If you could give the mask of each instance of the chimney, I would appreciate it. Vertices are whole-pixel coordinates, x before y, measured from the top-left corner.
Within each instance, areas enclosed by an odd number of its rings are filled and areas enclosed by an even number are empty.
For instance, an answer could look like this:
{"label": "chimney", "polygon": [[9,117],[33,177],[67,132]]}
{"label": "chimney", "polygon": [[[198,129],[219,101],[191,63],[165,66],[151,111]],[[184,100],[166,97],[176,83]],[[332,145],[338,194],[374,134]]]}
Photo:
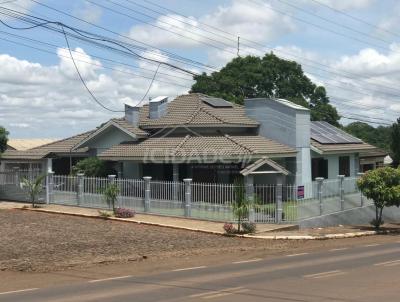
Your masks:
{"label": "chimney", "polygon": [[136,107],[125,104],[125,120],[130,124],[134,126],[138,126],[139,120],[139,112],[141,107]]}
{"label": "chimney", "polygon": [[149,118],[152,119],[158,119],[165,115],[167,112],[168,97],[166,96],[159,96],[149,101]]}

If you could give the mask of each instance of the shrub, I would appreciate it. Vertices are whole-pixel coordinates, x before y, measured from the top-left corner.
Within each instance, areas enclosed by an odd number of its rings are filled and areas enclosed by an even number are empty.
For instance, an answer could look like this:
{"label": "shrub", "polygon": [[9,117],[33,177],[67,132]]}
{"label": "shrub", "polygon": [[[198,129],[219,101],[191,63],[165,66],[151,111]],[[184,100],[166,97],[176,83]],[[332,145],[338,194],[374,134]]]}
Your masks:
{"label": "shrub", "polygon": [[241,225],[244,232],[247,233],[255,233],[256,229],[256,224],[251,222],[243,222]]}
{"label": "shrub", "polygon": [[112,214],[110,212],[106,211],[98,211],[100,217],[104,218],[108,218],[112,216]]}
{"label": "shrub", "polygon": [[226,234],[232,234],[236,233],[236,230],[233,224],[231,223],[225,223],[223,227],[224,230]]}
{"label": "shrub", "polygon": [[117,208],[115,211],[115,216],[119,218],[130,218],[135,216],[135,211],[129,209],[123,208]]}

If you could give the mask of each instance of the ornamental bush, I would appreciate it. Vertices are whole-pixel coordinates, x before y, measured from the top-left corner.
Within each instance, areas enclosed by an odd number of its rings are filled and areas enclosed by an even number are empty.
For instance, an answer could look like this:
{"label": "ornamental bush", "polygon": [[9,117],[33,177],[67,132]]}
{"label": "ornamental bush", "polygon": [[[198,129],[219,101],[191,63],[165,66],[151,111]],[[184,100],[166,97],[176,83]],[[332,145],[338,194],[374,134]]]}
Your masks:
{"label": "ornamental bush", "polygon": [[223,227],[224,230],[226,234],[232,234],[236,233],[236,230],[233,224],[231,223],[225,223]]}
{"label": "ornamental bush", "polygon": [[135,216],[135,211],[129,209],[123,208],[117,208],[115,211],[115,216],[119,218],[130,218]]}
{"label": "ornamental bush", "polygon": [[243,222],[241,225],[244,233],[255,233],[256,231],[256,224],[251,222]]}

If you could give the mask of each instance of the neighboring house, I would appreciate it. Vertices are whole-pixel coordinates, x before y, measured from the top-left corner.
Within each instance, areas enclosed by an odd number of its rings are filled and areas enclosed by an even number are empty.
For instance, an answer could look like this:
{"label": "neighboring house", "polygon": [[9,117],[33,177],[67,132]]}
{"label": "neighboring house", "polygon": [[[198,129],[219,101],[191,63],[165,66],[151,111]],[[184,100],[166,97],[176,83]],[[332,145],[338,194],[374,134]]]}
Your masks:
{"label": "neighboring house", "polygon": [[21,151],[30,149],[54,142],[57,139],[46,139],[42,138],[38,139],[13,139],[9,138],[7,142],[7,149],[12,150],[19,150]]}
{"label": "neighboring house", "polygon": [[[359,171],[360,155],[379,150],[326,123],[310,121],[310,110],[285,100],[259,99],[248,99],[243,106],[201,94],[181,95],[170,102],[167,97],[158,97],[141,107],[125,106],[125,117],[113,119],[93,130],[76,136],[24,151],[6,151],[3,155],[2,170],[19,162],[31,162],[40,163],[43,169],[51,169],[58,173],[69,173],[71,166],[78,160],[85,157],[95,156],[114,163],[119,175],[128,178],[138,178],[149,175],[158,180],[181,180],[188,177],[197,182],[232,182],[240,175],[253,176],[256,183],[275,183],[277,175],[283,175],[283,182],[301,185],[309,183],[316,177],[335,178],[340,174],[354,177]],[[380,161],[380,154],[376,159]]]}

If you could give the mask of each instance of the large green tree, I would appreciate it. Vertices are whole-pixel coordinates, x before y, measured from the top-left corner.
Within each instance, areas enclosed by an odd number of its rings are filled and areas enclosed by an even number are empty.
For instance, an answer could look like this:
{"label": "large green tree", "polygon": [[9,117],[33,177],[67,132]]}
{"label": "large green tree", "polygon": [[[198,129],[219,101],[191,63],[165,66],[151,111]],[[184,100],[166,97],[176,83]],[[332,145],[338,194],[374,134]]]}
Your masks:
{"label": "large green tree", "polygon": [[192,87],[191,91],[223,98],[232,102],[241,104],[245,98],[265,97],[274,98],[284,98],[296,103],[310,108],[311,112],[311,119],[326,121],[336,126],[340,126],[338,122],[340,118],[335,108],[329,104],[329,98],[327,97],[325,87],[315,85],[304,73],[300,64],[295,62],[282,59],[270,52],[263,57],[249,56],[235,58],[218,72],[214,72],[209,75],[205,73],[194,77],[195,82]]}
{"label": "large green tree", "polygon": [[397,165],[400,163],[400,118],[398,118],[396,122],[392,125],[391,130],[391,149],[394,163]]}
{"label": "large green tree", "polygon": [[389,126],[382,126],[374,127],[366,123],[362,122],[355,122],[344,127],[345,131],[359,138],[368,143],[381,148],[385,150],[390,152],[391,148],[391,136],[392,128]]}
{"label": "large green tree", "polygon": [[6,149],[7,148],[8,136],[9,133],[4,127],[0,126],[0,153],[4,152]]}

